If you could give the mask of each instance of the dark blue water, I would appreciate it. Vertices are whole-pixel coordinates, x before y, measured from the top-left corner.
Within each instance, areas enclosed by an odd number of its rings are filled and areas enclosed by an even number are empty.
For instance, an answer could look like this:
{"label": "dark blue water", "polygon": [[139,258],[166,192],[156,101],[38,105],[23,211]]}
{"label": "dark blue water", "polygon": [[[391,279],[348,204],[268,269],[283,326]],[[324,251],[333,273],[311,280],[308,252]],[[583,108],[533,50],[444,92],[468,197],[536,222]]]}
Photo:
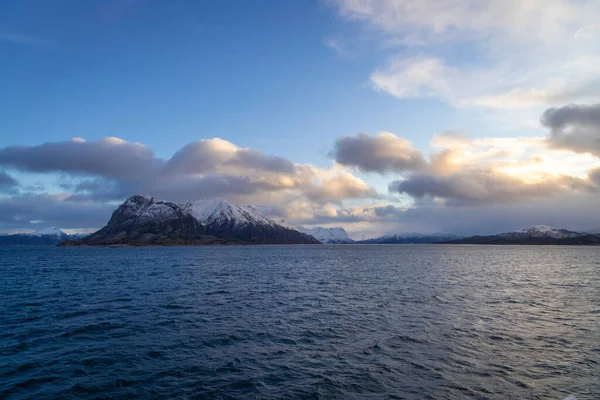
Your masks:
{"label": "dark blue water", "polygon": [[0,399],[86,399],[115,398],[198,399],[362,398],[457,399],[562,399],[573,393],[577,399],[600,399],[600,248],[582,247],[392,246],[265,246],[119,249],[0,248]]}

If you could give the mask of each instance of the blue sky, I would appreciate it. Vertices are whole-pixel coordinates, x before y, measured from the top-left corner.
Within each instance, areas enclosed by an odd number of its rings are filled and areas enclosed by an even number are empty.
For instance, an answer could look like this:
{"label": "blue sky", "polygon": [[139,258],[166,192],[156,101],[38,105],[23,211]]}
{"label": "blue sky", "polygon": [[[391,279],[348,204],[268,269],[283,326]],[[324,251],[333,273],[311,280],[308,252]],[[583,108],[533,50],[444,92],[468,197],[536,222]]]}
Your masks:
{"label": "blue sky", "polygon": [[[159,156],[169,156],[185,143],[205,137],[220,137],[238,144],[289,157],[299,162],[329,163],[325,156],[336,137],[361,131],[374,133],[383,130],[402,132],[424,145],[432,134],[458,123],[456,113],[435,99],[405,102],[374,92],[367,87],[367,77],[375,62],[369,54],[350,56],[339,55],[324,45],[325,39],[347,28],[332,9],[319,2],[280,1],[242,2],[176,2],[170,6],[160,2],[72,2],[60,6],[30,2],[2,2],[0,26],[3,31],[31,38],[31,43],[3,41],[1,49],[4,58],[11,61],[0,66],[6,85],[1,98],[2,121],[5,129],[13,133],[2,138],[0,145],[21,144],[34,144],[46,140],[64,140],[83,135],[88,140],[111,136],[143,142],[155,148]],[[433,111],[435,119],[427,118]]]}
{"label": "blue sky", "polygon": [[[541,156],[549,165],[568,158],[538,144],[522,145],[519,138],[546,137],[550,130],[539,122],[545,109],[571,104],[592,105],[598,102],[591,91],[598,83],[598,27],[590,16],[599,8],[595,1],[526,0],[523,7],[496,0],[484,0],[478,8],[456,0],[435,0],[407,9],[407,0],[380,0],[167,2],[132,0],[38,2],[17,0],[0,2],[0,77],[0,149],[22,146],[33,148],[47,142],[62,143],[79,136],[91,144],[115,136],[130,144],[138,142],[152,150],[156,159],[167,160],[189,143],[216,138],[300,165],[309,164],[319,192],[332,194],[315,196],[315,188],[299,189],[292,196],[219,192],[234,201],[260,203],[288,217],[303,214],[297,223],[341,225],[355,232],[380,233],[399,230],[476,230],[476,222],[468,226],[448,226],[430,221],[421,225],[402,214],[391,222],[349,216],[392,205],[401,212],[440,206],[452,215],[453,198],[445,192],[435,171],[436,190],[392,192],[391,183],[424,174],[433,179],[433,170],[415,171],[398,167],[370,170],[358,162],[340,163],[340,138],[389,132],[411,144],[372,142],[379,145],[420,152],[432,167],[439,148],[457,152],[455,140],[432,146],[434,138],[449,130],[470,138],[469,150],[460,145],[463,169],[470,179],[482,171],[507,172],[507,163],[526,163],[528,158]],[[65,201],[72,192],[60,183],[101,178],[124,189],[103,202],[87,189],[89,207],[112,207],[125,196],[129,182],[88,169],[55,166],[35,167],[14,158],[0,163],[0,168],[20,183],[2,196],[11,205],[25,197],[48,195],[55,201]],[[593,152],[570,152],[582,156],[558,168],[579,179],[597,166]],[[15,223],[13,210],[0,230],[36,228],[29,221],[44,221],[43,216],[23,216]],[[244,174],[217,166],[209,174],[240,177]],[[359,188],[340,195],[351,174]],[[500,167],[493,153],[494,146],[508,155]],[[510,178],[532,173],[528,166],[516,172],[512,166]],[[459,179],[456,171],[447,166],[443,178]],[[67,229],[95,228],[64,221]],[[293,210],[280,211],[289,202],[303,203]],[[468,207],[481,207],[479,198]],[[261,170],[247,179],[258,180]],[[520,202],[522,192],[512,194]],[[494,229],[510,227],[496,223]],[[547,183],[551,178],[535,176]]]}

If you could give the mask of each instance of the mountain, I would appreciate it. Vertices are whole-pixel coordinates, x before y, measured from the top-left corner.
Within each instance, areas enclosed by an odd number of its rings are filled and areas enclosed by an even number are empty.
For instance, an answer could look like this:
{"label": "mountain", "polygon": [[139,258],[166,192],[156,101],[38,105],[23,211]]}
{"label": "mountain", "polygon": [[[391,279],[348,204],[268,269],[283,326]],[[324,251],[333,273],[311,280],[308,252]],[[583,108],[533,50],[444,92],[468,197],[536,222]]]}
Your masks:
{"label": "mountain", "polygon": [[225,243],[225,241],[206,234],[206,230],[197,220],[174,203],[157,200],[149,196],[133,195],[114,211],[107,225],[98,231],[82,239],[65,241],[59,245],[64,246],[109,245],[128,245],[133,246],[156,245],[186,245],[219,244]]}
{"label": "mountain", "polygon": [[290,227],[281,222],[277,222],[263,216],[250,206],[233,205],[222,199],[207,199],[185,204],[180,207],[205,227],[207,232],[215,236],[229,240],[239,240],[250,243],[259,244],[319,244],[320,242],[313,237]]}
{"label": "mountain", "polygon": [[322,243],[331,244],[347,244],[355,242],[349,238],[346,232],[343,228],[339,227],[326,228],[320,227],[311,228],[299,227],[298,229],[299,231],[312,236]]}
{"label": "mountain", "polygon": [[58,228],[54,227],[50,227],[42,229],[41,229],[34,232],[28,234],[29,236],[38,237],[46,235],[60,236],[67,236],[67,234]]}
{"label": "mountain", "polygon": [[482,236],[475,236],[454,240],[445,241],[442,243],[455,244],[506,244],[541,245],[600,245],[600,235],[570,231],[568,230],[542,225],[536,225],[519,231],[502,233],[496,235]]}
{"label": "mountain", "polygon": [[157,200],[150,196],[135,195],[131,197],[115,210],[106,226],[98,231],[81,239],[64,241],[60,246],[106,246],[187,245],[203,245],[261,243],[310,244],[319,242],[311,236],[304,234],[281,223],[276,222],[261,215],[252,207],[232,205],[221,199],[211,199],[180,205],[170,202]]}
{"label": "mountain", "polygon": [[455,240],[460,238],[459,236],[450,234],[434,233],[427,234],[415,232],[410,232],[408,233],[401,233],[368,239],[356,242],[362,244],[421,244],[436,243],[442,241]]}
{"label": "mountain", "polygon": [[56,227],[47,227],[49,228],[44,228],[31,233],[24,233],[8,235],[0,235],[0,245],[55,245],[63,241],[71,239],[71,236]]}

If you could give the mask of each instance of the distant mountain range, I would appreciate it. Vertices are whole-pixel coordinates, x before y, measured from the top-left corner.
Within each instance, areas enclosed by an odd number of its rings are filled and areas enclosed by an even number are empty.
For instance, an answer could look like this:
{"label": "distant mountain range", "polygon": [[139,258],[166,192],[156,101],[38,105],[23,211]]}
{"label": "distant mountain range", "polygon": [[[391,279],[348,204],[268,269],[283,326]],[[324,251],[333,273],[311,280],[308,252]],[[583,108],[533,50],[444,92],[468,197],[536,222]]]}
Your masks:
{"label": "distant mountain range", "polygon": [[462,237],[443,233],[400,233],[357,241],[352,240],[343,228],[305,227],[294,228],[281,221],[276,221],[263,216],[254,207],[234,205],[223,199],[207,199],[191,203],[179,204],[157,200],[150,196],[135,195],[128,199],[114,211],[106,226],[91,235],[70,235],[55,227],[44,228],[31,233],[11,234],[0,234],[0,245],[48,245],[73,246],[107,246],[190,245],[258,244],[465,244],[475,244],[574,245],[600,245],[600,234],[573,231],[541,225],[537,225],[517,231],[485,236]]}
{"label": "distant mountain range", "polygon": [[131,197],[115,210],[106,226],[85,238],[77,240],[67,240],[59,245],[64,246],[106,246],[192,245],[255,244],[321,244],[315,238],[283,224],[276,222],[261,215],[253,207],[233,205],[222,199],[212,199],[178,205],[171,202],[157,200],[150,196],[135,195]]}
{"label": "distant mountain range", "polygon": [[364,244],[425,244],[441,242],[442,241],[455,240],[460,238],[460,236],[450,234],[434,233],[427,234],[415,232],[408,233],[400,233],[391,235],[387,235],[379,237],[358,241],[355,243]]}
{"label": "distant mountain range", "polygon": [[70,235],[55,227],[47,227],[49,228],[44,228],[31,233],[7,234],[0,234],[0,245],[54,245],[67,240],[78,240],[86,235]]}
{"label": "distant mountain range", "polygon": [[541,225],[537,225],[519,231],[502,233],[496,235],[482,236],[473,236],[459,239],[443,241],[440,243],[449,244],[476,244],[507,245],[513,244],[522,245],[600,245],[600,235],[581,232],[576,232],[558,228]]}
{"label": "distant mountain range", "polygon": [[354,241],[348,237],[343,228],[313,228],[309,229],[300,227],[299,229],[312,235],[323,243],[384,244],[518,244],[541,245],[547,244],[564,245],[600,245],[600,234],[585,232],[578,232],[542,225],[538,225],[513,232],[501,233],[496,235],[467,237],[443,233],[423,233],[417,232],[399,233],[362,240]]}

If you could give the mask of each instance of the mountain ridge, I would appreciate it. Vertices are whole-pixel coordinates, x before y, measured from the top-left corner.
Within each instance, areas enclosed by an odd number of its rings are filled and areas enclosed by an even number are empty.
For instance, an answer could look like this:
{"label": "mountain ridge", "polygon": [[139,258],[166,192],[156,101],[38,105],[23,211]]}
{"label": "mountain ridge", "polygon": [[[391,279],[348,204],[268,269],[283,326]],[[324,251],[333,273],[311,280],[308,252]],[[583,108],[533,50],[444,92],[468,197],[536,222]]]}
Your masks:
{"label": "mountain ridge", "polygon": [[565,229],[552,227],[544,225],[536,225],[516,231],[507,232],[491,235],[477,235],[454,240],[441,241],[440,244],[480,244],[503,245],[517,244],[518,245],[600,245],[600,235],[581,232],[570,231]]}

